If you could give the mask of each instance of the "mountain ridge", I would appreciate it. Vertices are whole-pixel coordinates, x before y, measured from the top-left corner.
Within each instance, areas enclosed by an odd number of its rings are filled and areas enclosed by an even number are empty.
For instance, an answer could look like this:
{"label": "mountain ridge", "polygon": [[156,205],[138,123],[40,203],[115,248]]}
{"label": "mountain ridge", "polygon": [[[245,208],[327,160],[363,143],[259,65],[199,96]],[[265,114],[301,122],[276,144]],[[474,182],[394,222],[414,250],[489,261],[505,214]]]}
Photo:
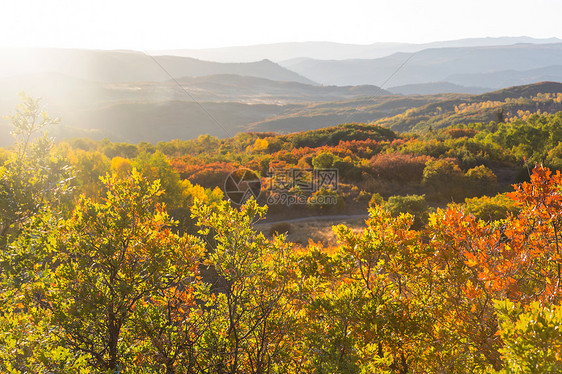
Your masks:
{"label": "mountain ridge", "polygon": [[424,43],[378,42],[367,44],[342,43],[323,41],[291,42],[213,48],[199,49],[184,49],[158,50],[151,51],[152,54],[158,55],[167,54],[192,57],[215,61],[228,62],[247,62],[266,57],[276,62],[305,57],[328,60],[363,59],[370,59],[383,57],[398,52],[414,52],[424,49],[438,47],[492,45],[504,45],[522,43],[560,43],[562,39],[554,38],[534,38],[525,36],[515,37],[507,37],[470,38]]}
{"label": "mountain ridge", "polygon": [[293,81],[310,84],[316,83],[267,59],[245,63],[223,63],[201,60],[193,58],[173,56],[151,56],[139,51],[116,51],[73,49],[39,48],[18,49],[12,48],[1,48],[0,53],[0,77],[46,72],[56,72],[80,78],[104,82],[150,81],[161,81],[168,80],[172,77],[197,76],[225,73],[254,76],[281,81]]}
{"label": "mountain ridge", "polygon": [[[372,84],[380,86],[390,78],[389,85],[394,86],[425,83],[440,81],[448,81],[448,77],[457,74],[489,73],[510,70],[525,71],[553,65],[562,65],[562,42],[552,44],[519,44],[500,46],[460,47],[431,48],[412,53],[399,52],[392,55],[377,59],[329,60],[319,60],[307,59],[281,64],[285,67],[321,84],[341,85]],[[467,81],[463,81],[463,86],[478,86]],[[508,86],[515,85],[507,82]]]}

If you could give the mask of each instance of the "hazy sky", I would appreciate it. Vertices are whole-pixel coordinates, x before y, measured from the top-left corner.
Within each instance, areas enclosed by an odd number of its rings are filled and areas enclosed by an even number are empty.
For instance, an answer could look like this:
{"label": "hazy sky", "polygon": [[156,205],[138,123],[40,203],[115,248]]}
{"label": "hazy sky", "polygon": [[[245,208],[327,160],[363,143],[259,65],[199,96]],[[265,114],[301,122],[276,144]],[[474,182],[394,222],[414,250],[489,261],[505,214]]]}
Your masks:
{"label": "hazy sky", "polygon": [[278,1],[256,0],[213,0],[183,1],[161,0],[152,2],[132,0],[0,0],[0,46],[32,46],[98,48],[109,49],[123,48],[136,49],[201,48],[292,41],[329,41],[364,44],[376,42],[423,42],[485,36],[505,36],[562,37],[562,0],[397,0],[379,1],[357,0],[288,0]]}

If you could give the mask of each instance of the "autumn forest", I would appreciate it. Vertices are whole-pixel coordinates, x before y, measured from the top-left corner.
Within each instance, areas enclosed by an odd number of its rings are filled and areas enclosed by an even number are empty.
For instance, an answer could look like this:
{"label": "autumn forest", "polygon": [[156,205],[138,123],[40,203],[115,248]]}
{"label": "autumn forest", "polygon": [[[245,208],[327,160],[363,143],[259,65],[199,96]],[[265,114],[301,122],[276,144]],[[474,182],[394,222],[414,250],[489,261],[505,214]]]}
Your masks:
{"label": "autumn forest", "polygon": [[[132,144],[82,138],[54,142],[47,133],[59,121],[45,112],[41,100],[25,95],[10,117],[15,144],[0,151],[0,371],[7,373],[561,373],[562,369],[562,190],[562,112],[520,111],[493,120],[432,126],[442,117],[415,132],[395,132],[392,125],[353,123],[284,135],[270,132],[244,132],[223,140],[206,134],[192,140]],[[266,201],[277,192],[271,187],[271,170],[338,170],[338,188],[313,191],[303,203],[289,208]],[[342,224],[333,227],[337,243],[288,241],[287,226],[280,223],[270,233],[256,228],[258,221],[279,222],[306,216],[368,214],[365,226],[359,229]],[[238,169],[248,169],[263,182],[262,193],[237,204],[224,195],[225,179]],[[498,102],[459,106],[451,110],[455,116],[497,108]],[[545,94],[530,101],[559,103],[562,96]],[[303,194],[297,185],[282,191],[289,196]],[[418,113],[414,111],[387,121],[393,123]],[[323,195],[332,197],[330,204],[317,203]]]}

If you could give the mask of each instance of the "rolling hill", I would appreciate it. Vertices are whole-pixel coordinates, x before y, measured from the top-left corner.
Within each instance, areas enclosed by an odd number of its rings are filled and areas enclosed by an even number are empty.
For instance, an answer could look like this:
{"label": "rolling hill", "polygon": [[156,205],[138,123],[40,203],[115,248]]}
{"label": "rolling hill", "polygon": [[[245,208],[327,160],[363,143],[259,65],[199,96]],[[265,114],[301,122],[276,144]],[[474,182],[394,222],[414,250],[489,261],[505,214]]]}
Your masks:
{"label": "rolling hill", "polygon": [[[57,138],[88,137],[96,139],[107,138],[111,140],[133,142],[147,141],[152,143],[174,139],[189,139],[204,134],[210,134],[222,138],[246,131],[270,131],[285,133],[317,129],[337,124],[354,122],[375,123],[399,132],[414,131],[426,131],[429,127],[438,128],[460,123],[496,121],[509,118],[521,111],[553,112],[562,110],[562,84],[551,82],[515,87],[479,95],[449,93],[434,95],[386,95],[321,102],[262,103],[238,101],[204,101],[194,102],[170,82],[128,85],[114,84],[100,86],[89,82],[83,83],[67,78],[79,88],[90,87],[90,91],[67,91],[57,100],[47,100],[49,114],[62,117],[61,125],[50,132]],[[209,89],[220,82],[219,89],[228,82],[247,81],[239,77],[228,77],[224,80],[213,77],[200,80],[199,85]],[[7,119],[0,122],[0,147],[9,144]],[[558,98],[536,98],[540,94],[561,94]],[[364,88],[343,88],[344,96],[357,89],[362,93]],[[322,88],[313,86],[302,88],[312,91]],[[12,109],[0,105],[5,114]],[[279,83],[271,83],[271,87],[278,87]]]}
{"label": "rolling hill", "polygon": [[[53,115],[61,115],[62,123],[50,132],[58,139],[77,137],[89,137],[95,139],[107,138],[114,141],[123,141],[135,143],[145,141],[154,143],[174,139],[188,139],[207,134],[223,138],[232,136],[239,132],[250,131],[272,131],[284,133],[317,129],[342,123],[357,122],[370,122],[398,114],[408,109],[422,106],[437,100],[463,96],[454,94],[445,96],[420,96],[416,97],[396,96],[381,96],[369,98],[318,103],[288,104],[254,104],[230,102],[200,102],[204,109],[197,103],[187,100],[169,100],[158,102],[143,102],[117,101],[103,105],[85,107],[80,110],[64,108],[65,112],[54,111]],[[8,125],[5,121],[1,145],[6,145],[10,138],[7,134]]]}
{"label": "rolling hill", "polygon": [[[251,124],[294,113],[304,113],[316,103],[350,101],[365,97],[387,96],[392,94],[374,86],[352,86],[346,87],[318,86],[295,82],[283,82],[254,77],[225,74],[197,77],[185,77],[174,80],[122,82],[104,82],[81,79],[63,74],[42,72],[11,77],[0,78],[0,114],[9,114],[18,102],[17,93],[22,90],[34,96],[42,96],[50,114],[62,117],[62,124],[51,133],[58,138],[86,136],[98,139],[104,137],[118,141],[147,141],[154,142],[179,138],[192,138],[205,133],[222,137],[231,136],[241,131],[246,131]],[[8,134],[8,120],[0,118],[0,145],[7,145],[13,140]],[[289,128],[278,128],[281,132],[309,127],[299,124],[299,118],[294,118]],[[344,122],[356,117],[346,115],[332,118]],[[361,117],[362,120],[375,120],[381,116]],[[322,122],[318,122],[314,127],[322,127]]]}
{"label": "rolling hill", "polygon": [[411,109],[421,107],[437,101],[460,99],[469,96],[460,94],[447,94],[445,95],[405,96],[385,96],[335,102],[328,102],[294,107],[282,113],[248,125],[248,129],[254,131],[272,131],[282,133],[313,130],[344,123],[350,123],[354,122],[367,123],[380,119],[394,116]]}
{"label": "rolling hill", "polygon": [[543,82],[534,84],[512,87],[484,94],[452,99],[441,99],[420,107],[409,110],[395,116],[379,120],[374,123],[399,132],[416,131],[426,131],[431,128],[436,129],[459,124],[475,122],[488,122],[492,121],[501,122],[509,120],[514,117],[524,115],[529,115],[538,111],[545,113],[554,113],[562,110],[562,83],[554,82]]}

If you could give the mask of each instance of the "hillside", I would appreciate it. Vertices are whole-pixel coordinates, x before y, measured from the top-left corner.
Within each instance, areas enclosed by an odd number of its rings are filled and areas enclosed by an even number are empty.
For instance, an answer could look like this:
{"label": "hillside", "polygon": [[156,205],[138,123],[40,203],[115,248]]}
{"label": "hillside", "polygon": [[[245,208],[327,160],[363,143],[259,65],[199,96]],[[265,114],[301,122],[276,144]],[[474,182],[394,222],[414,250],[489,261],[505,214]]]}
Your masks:
{"label": "hillside", "polygon": [[408,110],[393,117],[382,119],[374,123],[402,132],[411,131],[424,131],[430,128],[436,129],[458,124],[464,124],[472,122],[488,122],[492,121],[501,122],[517,117],[526,116],[536,112],[547,113],[554,113],[562,110],[562,83],[552,82],[543,82],[535,84],[513,87],[480,95],[469,96],[463,98],[439,100],[421,107]]}
{"label": "hillside", "polygon": [[405,96],[385,96],[352,100],[345,101],[321,103],[295,107],[281,115],[277,115],[249,125],[248,128],[254,131],[273,131],[283,133],[318,129],[343,123],[360,122],[368,123],[380,119],[394,116],[410,109],[424,106],[437,101],[449,100],[462,98],[468,96],[461,94],[447,94],[445,95]]}
{"label": "hillside", "polygon": [[386,96],[340,101],[304,104],[253,104],[230,102],[201,102],[207,112],[211,114],[212,118],[196,103],[188,100],[137,103],[133,102],[118,102],[84,111],[68,113],[63,119],[64,130],[60,130],[56,135],[65,138],[79,136],[88,136],[96,138],[106,137],[111,140],[132,142],[147,141],[154,143],[174,139],[191,139],[203,134],[208,134],[223,138],[247,131],[272,131],[280,133],[288,133],[318,129],[343,123],[358,122],[366,123],[393,116],[410,109],[420,107],[436,101],[453,98],[458,99],[467,95],[451,95],[420,96],[416,97]]}
{"label": "hillside", "polygon": [[[514,87],[480,95],[461,94],[361,96],[380,92],[373,86],[347,87],[325,87],[276,82],[253,78],[233,76],[219,76],[179,79],[180,84],[199,102],[195,102],[174,82],[144,82],[101,84],[58,75],[46,83],[66,82],[68,86],[54,85],[58,90],[55,96],[49,85],[43,86],[35,84],[38,80],[29,79],[30,86],[23,86],[29,92],[47,93],[45,98],[53,115],[62,117],[61,127],[51,132],[59,139],[76,137],[107,138],[114,141],[155,142],[176,139],[191,139],[203,134],[209,134],[222,138],[246,131],[273,131],[279,133],[287,133],[318,129],[342,123],[360,122],[367,123],[373,122],[399,132],[424,130],[430,127],[439,128],[458,123],[496,121],[517,116],[521,112],[554,112],[561,109],[557,97],[544,97],[544,95],[562,93],[562,84],[553,82]],[[0,146],[9,144],[7,120],[3,119],[0,123]],[[0,109],[7,114],[12,100],[0,101]],[[0,85],[0,91],[10,89],[10,85]],[[319,99],[333,99],[324,102]]]}
{"label": "hillside", "polygon": [[[92,106],[86,106],[78,110],[74,107],[61,108],[53,113],[60,115],[63,110],[61,127],[52,130],[52,134],[59,139],[78,137],[88,137],[96,139],[107,138],[114,141],[138,142],[145,141],[154,143],[174,139],[191,139],[203,134],[208,134],[222,138],[228,137],[244,131],[271,131],[286,133],[317,129],[342,123],[357,122],[370,122],[398,114],[412,108],[419,107],[443,98],[462,97],[461,95],[449,96],[422,96],[416,97],[386,96],[330,102],[297,104],[252,104],[236,102],[200,102],[207,112],[198,104],[185,98],[162,101],[118,101]],[[12,139],[4,128],[1,145],[5,145]]]}
{"label": "hillside", "polygon": [[496,100],[516,99],[521,97],[526,98],[532,97],[541,94],[557,94],[562,92],[562,83],[556,82],[540,82],[538,83],[511,87],[479,95],[472,98],[474,100],[486,101],[487,100]]}
{"label": "hillside", "polygon": [[[147,141],[154,142],[176,138],[193,138],[205,133],[223,137],[247,130],[251,124],[296,113],[306,117],[308,108],[318,103],[336,103],[324,105],[338,107],[340,102],[351,101],[347,106],[354,110],[354,100],[366,97],[374,98],[382,96],[387,97],[390,93],[374,86],[351,86],[345,87],[309,85],[304,83],[275,81],[263,78],[226,74],[221,74],[199,77],[185,77],[173,80],[124,82],[104,82],[82,79],[59,73],[45,72],[0,78],[0,113],[9,114],[18,101],[17,93],[23,91],[43,98],[52,114],[62,118],[62,126],[53,132],[59,139],[86,135],[97,139],[105,137],[117,141]],[[311,126],[300,122],[300,117],[294,117],[289,125],[275,129],[283,132],[322,127],[327,123],[337,123],[356,120],[372,121],[386,115],[355,117],[350,114],[321,120]],[[8,145],[12,139],[8,134],[7,120],[2,118],[0,122],[0,145]],[[392,116],[400,111],[393,111]]]}
{"label": "hillside", "polygon": [[257,131],[292,132],[319,128],[336,125],[340,123],[361,122],[373,122],[400,132],[425,130],[430,127],[441,128],[460,123],[497,121],[508,120],[519,115],[523,112],[534,113],[538,111],[545,113],[553,113],[562,110],[562,83],[554,82],[543,82],[534,84],[514,87],[477,95],[451,93],[434,95],[386,96],[325,103],[312,104],[305,107],[296,106],[283,113],[249,125],[248,128]]}
{"label": "hillside", "polygon": [[272,116],[280,115],[291,106],[285,106],[261,104],[223,103],[208,102],[203,103],[205,110],[212,114],[212,118],[196,103],[189,101],[175,101],[137,103],[133,102],[116,103],[77,113],[68,113],[63,120],[64,127],[58,133],[59,137],[69,137],[69,132],[74,134],[70,137],[86,136],[87,132],[96,131],[89,136],[99,139],[103,137],[116,141],[124,141],[136,143],[142,141],[155,142],[174,139],[191,139],[203,134],[208,134],[219,137],[228,137],[247,130],[247,124]]}
{"label": "hillside", "polygon": [[[38,73],[0,79],[0,112],[8,114],[18,101],[15,93],[23,90],[34,95],[43,97],[51,113],[62,118],[61,126],[51,133],[59,139],[76,137],[107,138],[114,141],[151,142],[194,138],[203,134],[209,134],[222,138],[246,131],[270,131],[285,133],[317,129],[342,123],[361,122],[366,123],[375,122],[400,132],[442,127],[457,123],[497,121],[502,116],[508,119],[520,111],[533,113],[537,111],[550,112],[559,110],[559,104],[552,99],[531,99],[540,94],[559,94],[562,84],[554,82],[514,87],[481,95],[459,94],[455,93],[428,95],[394,95],[375,86],[318,86],[295,82],[283,82],[254,77],[226,74],[197,77],[181,77],[176,80],[121,82],[104,82],[82,79],[58,73]],[[8,145],[13,140],[8,134],[7,120],[0,121],[0,146]],[[434,84],[435,91],[444,91],[448,84]]]}

